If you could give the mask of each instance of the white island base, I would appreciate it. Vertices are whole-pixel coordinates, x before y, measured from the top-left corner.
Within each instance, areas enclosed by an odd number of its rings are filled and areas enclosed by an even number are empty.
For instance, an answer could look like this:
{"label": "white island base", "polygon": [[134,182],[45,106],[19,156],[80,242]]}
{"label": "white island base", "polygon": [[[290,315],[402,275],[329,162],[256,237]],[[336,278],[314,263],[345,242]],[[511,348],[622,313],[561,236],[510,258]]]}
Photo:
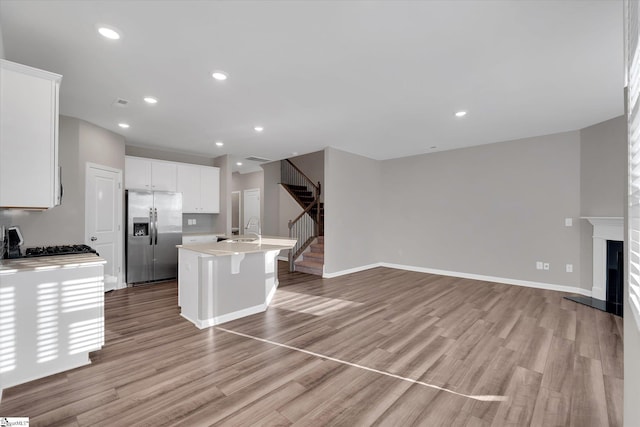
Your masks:
{"label": "white island base", "polygon": [[201,329],[265,311],[274,295],[278,285],[277,268],[277,258],[280,250],[292,247],[296,243],[274,244],[228,243],[222,242],[210,244],[179,246],[179,287],[178,303],[181,308],[181,315]]}

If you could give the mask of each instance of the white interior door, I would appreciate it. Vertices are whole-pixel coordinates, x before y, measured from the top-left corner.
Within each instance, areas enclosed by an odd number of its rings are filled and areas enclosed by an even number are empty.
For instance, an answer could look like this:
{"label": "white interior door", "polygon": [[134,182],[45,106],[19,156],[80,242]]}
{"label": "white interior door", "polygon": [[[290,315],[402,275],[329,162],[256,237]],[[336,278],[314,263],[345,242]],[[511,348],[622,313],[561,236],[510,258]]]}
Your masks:
{"label": "white interior door", "polygon": [[121,242],[122,234],[122,171],[94,164],[88,163],[86,171],[85,227],[85,243],[95,249],[107,262],[104,268],[105,291],[109,291],[117,288],[122,287],[122,246]]}
{"label": "white interior door", "polygon": [[251,232],[260,234],[261,230],[260,219],[260,189],[258,188],[245,190],[243,192],[243,225],[244,233]]}

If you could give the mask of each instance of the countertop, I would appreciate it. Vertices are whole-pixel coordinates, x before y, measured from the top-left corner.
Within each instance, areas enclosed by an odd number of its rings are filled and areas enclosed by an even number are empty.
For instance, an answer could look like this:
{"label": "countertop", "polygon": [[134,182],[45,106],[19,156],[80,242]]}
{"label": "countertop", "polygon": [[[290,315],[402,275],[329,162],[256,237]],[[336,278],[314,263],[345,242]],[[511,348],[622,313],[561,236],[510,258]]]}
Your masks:
{"label": "countertop", "polygon": [[8,259],[0,260],[0,275],[17,273],[27,271],[39,271],[69,268],[76,268],[81,266],[85,266],[105,264],[106,260],[89,252],[88,254],[80,254],[36,257]]}
{"label": "countertop", "polygon": [[[288,238],[267,236],[262,236],[259,244],[257,238],[255,242],[231,242],[227,241],[191,244],[183,245],[176,245],[180,248],[215,256],[226,256],[243,253],[250,253],[265,252],[277,250],[290,249],[295,245],[297,240]],[[246,238],[253,238],[256,236],[233,236],[230,240]]]}
{"label": "countertop", "polygon": [[183,232],[182,235],[185,236],[216,236],[225,237],[225,233],[207,232]]}

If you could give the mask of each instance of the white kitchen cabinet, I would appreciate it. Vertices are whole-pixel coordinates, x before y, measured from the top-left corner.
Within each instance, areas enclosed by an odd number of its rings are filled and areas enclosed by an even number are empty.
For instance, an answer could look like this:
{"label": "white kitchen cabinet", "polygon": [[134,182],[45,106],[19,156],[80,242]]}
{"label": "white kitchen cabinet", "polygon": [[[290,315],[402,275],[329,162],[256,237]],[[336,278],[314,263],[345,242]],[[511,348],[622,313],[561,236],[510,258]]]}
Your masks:
{"label": "white kitchen cabinet", "polygon": [[177,191],[183,193],[183,213],[219,213],[220,207],[220,176],[219,168],[203,166],[183,164],[178,164],[177,169]]}
{"label": "white kitchen cabinet", "polygon": [[62,76],[0,59],[0,207],[13,208],[46,209],[60,204],[61,195],[60,186],[60,172],[58,166],[58,116],[59,88]]}
{"label": "white kitchen cabinet", "polygon": [[153,191],[168,191],[173,192],[177,191],[177,165],[172,162],[160,162],[152,161],[151,168],[151,186]]}
{"label": "white kitchen cabinet", "polygon": [[56,268],[47,268],[15,272],[8,268],[0,272],[0,346],[0,388],[6,388],[51,375],[91,363],[89,353],[101,348],[104,343],[104,299],[103,266],[97,261],[86,265],[60,265]]}
{"label": "white kitchen cabinet", "polygon": [[219,213],[220,209],[220,172],[219,168],[213,167],[201,167],[201,204],[204,213]]}
{"label": "white kitchen cabinet", "polygon": [[180,164],[177,168],[177,191],[182,193],[182,206],[183,213],[199,213],[201,205],[200,200],[200,182],[201,180],[200,167],[195,165]]}
{"label": "white kitchen cabinet", "polygon": [[173,162],[157,161],[150,159],[126,156],[125,159],[125,188],[130,189],[160,191],[176,192],[177,165]]}
{"label": "white kitchen cabinet", "polygon": [[151,190],[151,161],[147,159],[126,156],[125,159],[125,189],[136,189]]}

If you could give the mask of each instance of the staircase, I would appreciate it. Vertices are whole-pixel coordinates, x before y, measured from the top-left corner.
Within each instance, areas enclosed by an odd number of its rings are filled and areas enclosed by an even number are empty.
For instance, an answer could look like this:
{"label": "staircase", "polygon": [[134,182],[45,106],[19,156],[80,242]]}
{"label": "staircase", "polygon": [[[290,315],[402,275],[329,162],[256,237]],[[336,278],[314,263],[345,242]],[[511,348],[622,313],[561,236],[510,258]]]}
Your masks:
{"label": "staircase", "polygon": [[318,236],[315,242],[309,245],[309,246],[302,255],[301,259],[295,261],[295,271],[311,274],[322,276],[324,263],[324,236]]}
{"label": "staircase", "polygon": [[[315,184],[288,159],[281,161],[281,184],[302,208],[302,213],[288,223],[289,237],[297,239],[297,244],[290,250],[289,259],[289,271],[297,271],[321,276],[323,274],[324,258],[324,205],[320,200],[321,188],[320,183]],[[302,255],[303,259],[298,260]]]}
{"label": "staircase", "polygon": [[[308,190],[306,186],[287,184],[281,183],[304,210],[305,209],[314,202],[315,199],[312,192]],[[309,214],[312,218],[316,218],[318,206],[320,207],[320,220],[319,225],[320,229],[318,235],[323,237],[324,233],[324,202],[319,202],[318,204],[314,204],[309,210]]]}

